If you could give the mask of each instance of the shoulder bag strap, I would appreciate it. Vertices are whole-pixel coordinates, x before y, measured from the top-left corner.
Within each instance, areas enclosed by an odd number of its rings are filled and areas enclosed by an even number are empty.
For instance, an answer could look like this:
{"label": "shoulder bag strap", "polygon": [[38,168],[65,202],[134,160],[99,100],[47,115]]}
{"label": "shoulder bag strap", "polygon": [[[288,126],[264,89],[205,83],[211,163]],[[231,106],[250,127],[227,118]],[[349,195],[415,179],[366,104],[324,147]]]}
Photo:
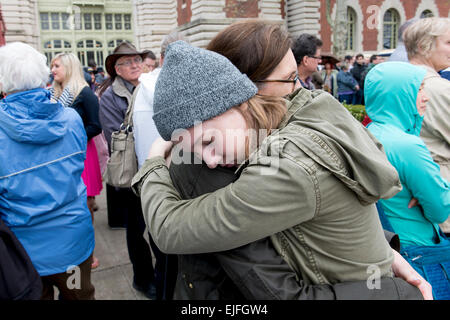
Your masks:
{"label": "shoulder bag strap", "polygon": [[140,84],[134,89],[133,94],[131,100],[129,104],[125,115],[124,120],[121,126],[121,130],[123,128],[132,128],[133,126],[133,116],[134,106],[137,94],[141,86]]}

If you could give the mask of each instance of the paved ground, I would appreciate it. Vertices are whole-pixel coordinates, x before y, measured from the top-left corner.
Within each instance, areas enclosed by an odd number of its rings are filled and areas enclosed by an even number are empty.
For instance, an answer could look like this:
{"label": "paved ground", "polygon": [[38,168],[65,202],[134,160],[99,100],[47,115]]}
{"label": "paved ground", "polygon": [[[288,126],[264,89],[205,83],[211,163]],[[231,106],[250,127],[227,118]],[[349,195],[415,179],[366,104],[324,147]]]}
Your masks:
{"label": "paved ground", "polygon": [[106,204],[105,187],[101,194],[95,198],[99,208],[95,213],[95,219],[94,223],[96,244],[94,254],[99,260],[100,264],[98,268],[93,270],[92,277],[92,281],[96,290],[95,296],[97,300],[148,300],[143,294],[133,289],[132,284],[133,275],[132,266],[129,259],[124,229],[113,230],[108,226]]}

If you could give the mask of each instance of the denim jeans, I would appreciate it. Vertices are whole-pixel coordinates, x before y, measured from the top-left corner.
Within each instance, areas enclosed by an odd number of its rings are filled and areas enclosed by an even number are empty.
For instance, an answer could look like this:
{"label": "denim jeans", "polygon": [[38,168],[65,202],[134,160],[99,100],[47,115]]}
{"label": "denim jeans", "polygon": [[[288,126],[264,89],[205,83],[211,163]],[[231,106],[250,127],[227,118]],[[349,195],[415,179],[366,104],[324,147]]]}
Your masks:
{"label": "denim jeans", "polygon": [[415,270],[425,278],[432,285],[433,295],[435,300],[450,300],[450,240],[446,239],[433,246],[411,246],[403,248],[401,251],[402,256],[413,266]]}
{"label": "denim jeans", "polygon": [[338,94],[338,98],[339,102],[343,103],[344,101],[347,104],[353,104],[354,100],[354,94]]}
{"label": "denim jeans", "polygon": [[[401,254],[418,273],[431,284],[433,292],[433,296],[435,300],[450,300],[450,240],[441,232],[440,236],[441,242],[433,246],[414,246],[402,247],[400,251]],[[395,232],[386,216],[380,202],[376,204],[383,230],[384,229],[388,231]]]}

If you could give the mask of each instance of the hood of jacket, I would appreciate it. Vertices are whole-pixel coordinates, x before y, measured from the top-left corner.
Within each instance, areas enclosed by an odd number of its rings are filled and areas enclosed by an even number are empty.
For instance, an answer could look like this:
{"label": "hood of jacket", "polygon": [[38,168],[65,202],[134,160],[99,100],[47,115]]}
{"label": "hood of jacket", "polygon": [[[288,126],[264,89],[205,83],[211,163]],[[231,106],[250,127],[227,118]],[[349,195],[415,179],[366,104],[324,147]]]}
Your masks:
{"label": "hood of jacket", "polygon": [[67,130],[67,118],[63,117],[62,113],[63,107],[60,103],[54,103],[50,101],[50,91],[40,88],[9,95],[0,102],[0,127],[2,127],[10,138],[18,142],[37,144],[47,144],[62,138],[65,134]]}
{"label": "hood of jacket", "polygon": [[381,198],[390,198],[401,190],[401,184],[396,170],[389,162],[384,152],[382,144],[343,107],[334,97],[320,90],[310,92],[301,88],[299,91],[290,96],[290,101],[288,105],[288,112],[280,127],[298,147],[322,167],[329,171],[345,185],[355,193],[361,203],[365,205],[374,203]]}
{"label": "hood of jacket", "polygon": [[406,133],[419,136],[423,120],[423,117],[418,114],[416,103],[418,92],[426,73],[426,69],[404,62],[386,62],[378,65],[370,70],[366,77],[364,91],[366,106],[366,111],[371,120],[375,123],[385,124],[394,126]]}

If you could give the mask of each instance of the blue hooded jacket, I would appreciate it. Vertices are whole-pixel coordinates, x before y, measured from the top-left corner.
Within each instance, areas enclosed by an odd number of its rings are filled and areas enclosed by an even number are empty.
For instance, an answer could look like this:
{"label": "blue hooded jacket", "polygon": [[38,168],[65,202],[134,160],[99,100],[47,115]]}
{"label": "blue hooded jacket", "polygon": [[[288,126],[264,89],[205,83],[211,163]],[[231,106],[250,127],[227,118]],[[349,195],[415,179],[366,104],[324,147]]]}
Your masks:
{"label": "blue hooded jacket", "polygon": [[[402,246],[425,245],[431,246],[439,242],[439,224],[446,220],[450,212],[450,184],[441,177],[439,167],[433,160],[429,151],[419,136],[423,118],[418,113],[416,103],[418,92],[426,73],[425,69],[403,62],[385,62],[374,67],[366,76],[365,85],[366,112],[373,122],[369,124],[368,128],[383,145],[388,159],[397,170],[403,187],[402,191],[390,199],[380,200],[383,208],[395,232],[399,234]],[[418,199],[420,206],[407,208],[412,197]]]}
{"label": "blue hooded jacket", "polygon": [[87,206],[86,188],[81,177],[84,167],[87,139],[81,118],[73,108],[64,108],[60,103],[50,103],[50,93],[42,88],[9,95],[0,102],[0,180],[0,216],[20,240],[30,257],[39,274],[43,276],[66,272],[69,267],[78,265],[84,261],[92,254],[95,243],[91,216]]}

